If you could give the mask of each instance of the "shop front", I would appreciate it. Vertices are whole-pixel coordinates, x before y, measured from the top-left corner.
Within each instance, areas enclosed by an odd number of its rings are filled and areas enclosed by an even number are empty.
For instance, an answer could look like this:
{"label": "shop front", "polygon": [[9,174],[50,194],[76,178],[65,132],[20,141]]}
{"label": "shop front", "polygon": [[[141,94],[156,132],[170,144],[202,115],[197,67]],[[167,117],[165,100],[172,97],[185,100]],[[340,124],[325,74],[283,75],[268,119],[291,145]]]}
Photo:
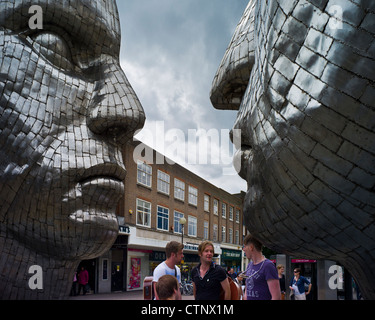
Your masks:
{"label": "shop front", "polygon": [[222,248],[221,259],[221,266],[227,270],[231,268],[233,268],[235,273],[239,273],[241,270],[242,255],[242,251],[241,250],[237,250],[229,249]]}
{"label": "shop front", "polygon": [[[182,260],[181,259],[181,264],[177,265],[181,271],[181,280],[184,281],[184,280],[189,281],[191,277],[191,271],[194,267],[198,265],[200,261],[197,250],[198,246],[191,244],[185,244],[184,249],[184,256]],[[150,275],[152,275],[155,268],[161,263],[166,260],[166,255],[165,251],[152,251],[150,254],[150,258],[149,262],[150,266]]]}
{"label": "shop front", "polygon": [[127,257],[128,238],[130,233],[130,228],[125,225],[120,225],[118,237],[110,249],[101,256],[95,259],[81,261],[80,267],[83,266],[89,271],[89,283],[91,292],[98,293],[107,293],[115,291],[126,291]]}
{"label": "shop front", "polygon": [[[308,279],[308,280],[312,285],[311,291],[309,295],[307,295],[306,299],[309,300],[316,300],[317,298],[317,260],[309,259],[298,259],[292,258],[291,261],[291,270],[294,270],[296,268],[300,268],[301,270],[301,276],[303,276]],[[305,289],[307,292],[308,287],[309,286],[305,285]]]}

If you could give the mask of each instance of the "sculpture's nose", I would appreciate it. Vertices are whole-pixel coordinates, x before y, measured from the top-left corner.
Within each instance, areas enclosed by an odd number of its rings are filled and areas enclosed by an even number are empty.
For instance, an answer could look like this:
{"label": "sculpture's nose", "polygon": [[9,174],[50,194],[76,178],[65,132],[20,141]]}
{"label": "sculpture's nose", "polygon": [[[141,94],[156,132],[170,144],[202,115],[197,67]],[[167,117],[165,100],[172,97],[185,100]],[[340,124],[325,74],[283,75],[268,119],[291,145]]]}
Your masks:
{"label": "sculpture's nose", "polygon": [[238,110],[242,99],[248,85],[252,68],[254,63],[254,11],[256,1],[252,0],[249,3],[237,27],[230,44],[225,54],[214,78],[211,90],[210,97],[212,103],[215,108],[219,109]]}
{"label": "sculpture's nose", "polygon": [[89,129],[94,133],[108,136],[109,138],[114,139],[116,143],[123,145],[129,140],[133,138],[135,131],[143,127],[145,120],[145,113],[134,91],[120,66],[116,62],[108,65],[102,71],[102,79],[96,82],[95,93],[90,106],[87,120]]}

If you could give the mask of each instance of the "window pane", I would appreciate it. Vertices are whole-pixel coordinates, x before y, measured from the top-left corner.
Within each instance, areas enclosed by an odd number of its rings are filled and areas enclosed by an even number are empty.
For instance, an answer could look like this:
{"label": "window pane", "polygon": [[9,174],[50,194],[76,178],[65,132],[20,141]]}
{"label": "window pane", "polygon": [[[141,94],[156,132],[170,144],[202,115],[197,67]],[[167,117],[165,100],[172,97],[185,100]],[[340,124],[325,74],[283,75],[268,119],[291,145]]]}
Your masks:
{"label": "window pane", "polygon": [[163,230],[168,231],[169,217],[169,210],[170,209],[159,206],[157,208],[157,228]]}

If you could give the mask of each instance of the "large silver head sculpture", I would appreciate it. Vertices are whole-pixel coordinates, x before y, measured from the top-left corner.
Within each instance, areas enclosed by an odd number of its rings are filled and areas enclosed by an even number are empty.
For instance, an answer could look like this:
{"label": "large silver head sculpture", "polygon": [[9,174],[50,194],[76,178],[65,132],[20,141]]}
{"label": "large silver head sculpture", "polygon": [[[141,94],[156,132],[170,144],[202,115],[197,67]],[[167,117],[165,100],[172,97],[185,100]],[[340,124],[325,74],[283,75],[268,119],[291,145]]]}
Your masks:
{"label": "large silver head sculpture", "polygon": [[[35,0],[0,0],[0,299],[64,298],[70,290],[74,272],[80,260],[98,256],[110,248],[118,233],[118,227],[115,212],[118,201],[124,194],[124,180],[126,171],[123,163],[120,149],[144,123],[144,112],[119,63],[120,37],[120,27],[115,0],[37,1],[42,17],[42,29],[30,28],[30,20],[38,11],[29,11]],[[43,278],[30,281],[34,270],[41,270]]]}
{"label": "large silver head sculpture", "polygon": [[246,226],[251,232],[268,246],[280,252],[338,261],[352,274],[366,298],[375,300],[375,171],[375,1],[295,0],[250,0],[215,77],[211,92],[211,101],[216,108],[238,110],[238,116],[233,128],[241,130],[241,144],[235,161],[241,162],[239,175],[248,181],[248,187],[244,208]]}

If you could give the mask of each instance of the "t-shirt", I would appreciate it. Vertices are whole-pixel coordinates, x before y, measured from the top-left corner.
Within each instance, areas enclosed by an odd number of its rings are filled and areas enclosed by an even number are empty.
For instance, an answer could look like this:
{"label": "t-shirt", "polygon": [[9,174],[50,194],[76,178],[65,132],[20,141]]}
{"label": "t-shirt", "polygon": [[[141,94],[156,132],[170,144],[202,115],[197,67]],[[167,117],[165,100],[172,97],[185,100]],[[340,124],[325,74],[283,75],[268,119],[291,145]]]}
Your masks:
{"label": "t-shirt", "polygon": [[202,278],[199,271],[201,264],[198,265],[198,266],[192,269],[191,276],[196,288],[196,300],[219,300],[222,286],[221,287],[221,282],[227,278],[227,275],[224,269],[220,265],[211,264],[210,268],[207,272]]}
{"label": "t-shirt", "polygon": [[181,283],[181,275],[180,268],[176,266],[175,267],[174,269],[169,268],[165,262],[165,261],[161,263],[154,269],[153,276],[153,281],[158,281],[158,279],[164,275],[171,275],[176,277],[179,283]]}
{"label": "t-shirt", "polygon": [[265,260],[255,265],[251,261],[248,265],[246,270],[246,274],[249,278],[246,279],[246,288],[247,300],[271,300],[272,296],[269,290],[267,280],[274,279],[279,279],[276,267],[270,260],[266,259]]}

